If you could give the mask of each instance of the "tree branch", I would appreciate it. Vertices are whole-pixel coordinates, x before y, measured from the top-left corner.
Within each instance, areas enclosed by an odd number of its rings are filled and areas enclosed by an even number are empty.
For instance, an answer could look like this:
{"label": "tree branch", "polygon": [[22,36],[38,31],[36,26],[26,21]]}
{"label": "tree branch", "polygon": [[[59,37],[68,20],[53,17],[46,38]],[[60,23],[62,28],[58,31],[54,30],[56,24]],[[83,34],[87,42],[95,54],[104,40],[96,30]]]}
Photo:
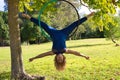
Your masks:
{"label": "tree branch", "polygon": [[91,13],[90,7],[89,9],[89,6],[85,5],[82,1],[83,0],[80,0],[80,4],[88,8]]}

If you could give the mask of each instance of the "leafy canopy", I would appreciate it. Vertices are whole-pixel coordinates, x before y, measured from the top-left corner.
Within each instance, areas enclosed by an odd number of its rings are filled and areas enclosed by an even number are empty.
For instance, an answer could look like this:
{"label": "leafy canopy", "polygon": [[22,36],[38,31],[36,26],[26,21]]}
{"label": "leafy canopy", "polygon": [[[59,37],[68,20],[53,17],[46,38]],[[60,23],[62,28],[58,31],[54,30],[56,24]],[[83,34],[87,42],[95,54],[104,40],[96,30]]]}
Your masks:
{"label": "leafy canopy", "polygon": [[[78,1],[78,5],[83,5],[83,3],[85,7],[85,4],[88,8],[96,11],[96,13],[93,17],[92,19],[94,20],[94,26],[90,26],[95,28],[98,27],[99,27],[99,30],[102,31],[103,29],[104,28],[108,30],[109,30],[109,28],[108,24],[110,23],[114,26],[116,26],[116,21],[115,23],[112,16],[116,14],[116,8],[119,7],[120,7],[120,0],[83,0],[81,1],[82,0]],[[28,10],[33,11],[31,10],[38,11],[39,11],[44,4],[50,0],[20,0],[19,3],[19,5],[20,11],[24,11],[24,5]],[[46,12],[51,11],[55,11],[55,8],[52,6],[55,6],[55,3],[53,3],[46,8],[48,9],[45,9],[44,14],[47,15]],[[82,4],[79,4],[80,1]],[[77,0],[73,0],[73,2],[75,1]]]}
{"label": "leafy canopy", "polygon": [[116,22],[114,21],[112,16],[116,14],[116,8],[119,7],[120,7],[120,0],[82,0],[84,1],[82,2],[87,4],[87,8],[88,6],[91,10],[92,9],[96,10],[96,13],[94,17],[93,18],[94,22],[95,26],[94,24],[95,27],[99,27],[100,31],[101,31],[104,29],[102,28],[109,29],[108,23],[109,24],[110,23],[114,26],[116,26]]}

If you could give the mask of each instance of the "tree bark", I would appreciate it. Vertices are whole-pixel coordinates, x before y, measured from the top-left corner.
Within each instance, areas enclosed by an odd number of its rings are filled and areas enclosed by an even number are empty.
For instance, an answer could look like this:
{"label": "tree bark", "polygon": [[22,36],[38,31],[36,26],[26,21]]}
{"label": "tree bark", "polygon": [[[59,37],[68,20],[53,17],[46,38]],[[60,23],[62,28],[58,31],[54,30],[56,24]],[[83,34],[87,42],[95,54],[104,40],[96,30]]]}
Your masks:
{"label": "tree bark", "polygon": [[115,43],[115,46],[120,46],[115,40],[111,37],[112,42]]}
{"label": "tree bark", "polygon": [[45,77],[37,76],[32,76],[25,73],[22,60],[22,51],[21,46],[20,31],[18,22],[17,18],[18,20],[18,6],[19,0],[8,0],[8,21],[9,29],[10,39],[10,43],[11,59],[11,80],[35,80],[33,79],[38,80],[45,80]]}
{"label": "tree bark", "polygon": [[20,34],[19,25],[17,20],[18,16],[17,18],[18,12],[18,0],[8,0],[8,20],[9,28],[10,38],[10,42],[11,56],[11,79],[14,79],[12,78],[16,79],[22,75],[19,74],[24,73],[23,65],[22,60],[22,55],[21,57],[22,53],[21,47]]}

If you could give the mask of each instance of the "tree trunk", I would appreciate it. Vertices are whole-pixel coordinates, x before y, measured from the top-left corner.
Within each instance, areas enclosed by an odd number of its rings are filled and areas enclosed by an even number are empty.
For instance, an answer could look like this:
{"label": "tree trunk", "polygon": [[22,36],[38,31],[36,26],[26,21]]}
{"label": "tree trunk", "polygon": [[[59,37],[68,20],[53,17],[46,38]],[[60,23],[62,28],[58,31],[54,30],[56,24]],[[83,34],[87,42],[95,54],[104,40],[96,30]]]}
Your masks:
{"label": "tree trunk", "polygon": [[21,57],[22,53],[21,49],[20,36],[20,32],[18,23],[17,19],[18,11],[18,0],[8,0],[8,20],[9,28],[10,38],[10,42],[11,56],[11,79],[16,79],[20,77],[21,75],[19,74],[24,73],[24,71],[22,61],[22,55]]}
{"label": "tree trunk", "polygon": [[120,46],[115,40],[111,37],[112,42],[115,43],[115,46]]}
{"label": "tree trunk", "polygon": [[18,22],[17,18],[18,20],[18,6],[19,0],[8,0],[8,22],[9,26],[10,42],[11,58],[11,80],[35,80],[33,79],[38,80],[45,80],[45,78],[43,77],[35,76],[31,76],[25,73],[23,66],[22,57],[21,43],[20,36],[20,31]]}
{"label": "tree trunk", "polygon": [[116,44],[116,41],[111,37],[112,42]]}

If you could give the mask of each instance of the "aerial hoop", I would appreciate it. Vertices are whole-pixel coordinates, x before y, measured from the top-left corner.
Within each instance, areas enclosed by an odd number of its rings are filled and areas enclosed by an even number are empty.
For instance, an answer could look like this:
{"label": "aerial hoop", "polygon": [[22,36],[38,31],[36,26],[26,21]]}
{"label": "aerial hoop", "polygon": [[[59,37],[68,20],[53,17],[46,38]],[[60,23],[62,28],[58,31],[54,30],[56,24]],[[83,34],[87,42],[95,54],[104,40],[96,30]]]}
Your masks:
{"label": "aerial hoop", "polygon": [[40,10],[39,13],[38,19],[40,28],[43,35],[49,40],[51,40],[50,36],[43,30],[40,23],[41,19],[41,15],[48,5],[49,4],[55,2],[57,2],[57,0],[50,0],[50,1],[44,4]]}
{"label": "aerial hoop", "polygon": [[[69,4],[73,7],[77,14],[78,20],[80,19],[80,16],[78,11],[74,5],[70,2],[66,0],[50,0],[49,2],[45,3],[41,9],[40,9],[38,18],[39,22],[39,26],[41,26],[40,22],[41,20],[41,15],[46,8],[47,8],[48,4],[50,4],[54,2],[63,1]],[[70,37],[74,35],[78,28],[78,25],[69,36]],[[46,37],[49,36],[44,33],[46,36]],[[42,27],[41,30],[42,31],[43,31]],[[78,23],[79,25],[79,22]]]}
{"label": "aerial hoop", "polygon": [[[69,3],[75,10],[77,14],[78,20],[80,19],[80,16],[78,11],[74,5],[70,2],[66,0],[60,0],[58,1],[63,1]],[[77,30],[79,25],[78,25],[72,32],[69,36],[70,37],[74,35]],[[79,24],[79,22],[77,23]]]}

